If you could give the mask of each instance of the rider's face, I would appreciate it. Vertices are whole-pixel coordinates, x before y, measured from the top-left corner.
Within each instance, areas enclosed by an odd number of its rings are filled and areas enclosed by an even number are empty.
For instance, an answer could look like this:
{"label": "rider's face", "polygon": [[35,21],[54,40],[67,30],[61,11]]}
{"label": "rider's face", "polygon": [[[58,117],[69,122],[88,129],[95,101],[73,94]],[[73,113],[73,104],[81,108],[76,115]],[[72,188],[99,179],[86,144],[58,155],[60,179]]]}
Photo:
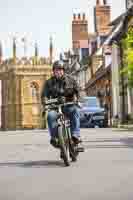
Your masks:
{"label": "rider's face", "polygon": [[64,70],[59,68],[57,68],[53,70],[54,76],[57,78],[61,78],[64,74]]}

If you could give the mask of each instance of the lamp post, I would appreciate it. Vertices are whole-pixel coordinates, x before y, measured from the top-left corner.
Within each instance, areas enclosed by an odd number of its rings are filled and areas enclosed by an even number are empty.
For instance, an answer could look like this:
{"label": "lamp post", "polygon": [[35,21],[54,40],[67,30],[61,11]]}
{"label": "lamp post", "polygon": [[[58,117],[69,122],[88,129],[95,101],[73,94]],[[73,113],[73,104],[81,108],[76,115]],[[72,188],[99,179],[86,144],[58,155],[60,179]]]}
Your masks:
{"label": "lamp post", "polygon": [[107,113],[107,118],[108,118],[110,123],[109,123],[111,127],[112,125],[112,112],[111,99],[111,90],[110,81],[111,80],[107,79],[106,90],[106,98],[107,98],[106,102],[107,106],[107,111],[106,109]]}

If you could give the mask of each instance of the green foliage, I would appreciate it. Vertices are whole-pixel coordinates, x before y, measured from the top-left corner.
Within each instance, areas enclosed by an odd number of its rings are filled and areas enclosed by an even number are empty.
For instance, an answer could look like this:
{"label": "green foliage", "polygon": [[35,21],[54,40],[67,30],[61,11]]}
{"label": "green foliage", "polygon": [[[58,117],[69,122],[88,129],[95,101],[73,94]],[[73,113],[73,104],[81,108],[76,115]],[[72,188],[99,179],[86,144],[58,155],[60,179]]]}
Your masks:
{"label": "green foliage", "polygon": [[128,82],[130,87],[133,88],[133,27],[131,27],[128,29],[128,33],[127,33],[125,38],[124,39],[123,38],[121,42],[123,49],[124,55],[123,57],[124,69],[120,72],[126,74],[128,78]]}

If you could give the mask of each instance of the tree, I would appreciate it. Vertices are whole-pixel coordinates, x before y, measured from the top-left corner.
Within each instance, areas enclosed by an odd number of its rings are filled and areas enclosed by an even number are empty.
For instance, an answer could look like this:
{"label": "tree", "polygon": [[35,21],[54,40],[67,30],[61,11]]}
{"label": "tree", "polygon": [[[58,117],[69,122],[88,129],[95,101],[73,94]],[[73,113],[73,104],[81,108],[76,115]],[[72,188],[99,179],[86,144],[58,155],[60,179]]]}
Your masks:
{"label": "tree", "polygon": [[123,62],[125,67],[124,68],[121,72],[122,73],[126,74],[128,78],[128,82],[130,87],[133,88],[133,26],[132,26],[128,28],[128,31],[125,38],[123,39],[122,40],[122,45],[124,53]]}

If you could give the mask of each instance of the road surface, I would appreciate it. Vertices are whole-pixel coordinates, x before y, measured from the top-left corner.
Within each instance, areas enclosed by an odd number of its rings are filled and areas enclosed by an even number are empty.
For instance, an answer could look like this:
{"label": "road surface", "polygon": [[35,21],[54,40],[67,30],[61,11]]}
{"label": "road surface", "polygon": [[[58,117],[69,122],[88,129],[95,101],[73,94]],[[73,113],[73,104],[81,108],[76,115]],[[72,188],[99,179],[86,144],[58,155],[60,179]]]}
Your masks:
{"label": "road surface", "polygon": [[85,152],[80,154],[78,162],[72,163],[70,167],[64,167],[63,163],[60,159],[58,150],[49,145],[49,140],[47,130],[21,131],[0,132],[0,200],[132,200],[133,198],[133,132],[108,129],[82,129],[81,133],[82,133],[83,144],[85,148]]}

